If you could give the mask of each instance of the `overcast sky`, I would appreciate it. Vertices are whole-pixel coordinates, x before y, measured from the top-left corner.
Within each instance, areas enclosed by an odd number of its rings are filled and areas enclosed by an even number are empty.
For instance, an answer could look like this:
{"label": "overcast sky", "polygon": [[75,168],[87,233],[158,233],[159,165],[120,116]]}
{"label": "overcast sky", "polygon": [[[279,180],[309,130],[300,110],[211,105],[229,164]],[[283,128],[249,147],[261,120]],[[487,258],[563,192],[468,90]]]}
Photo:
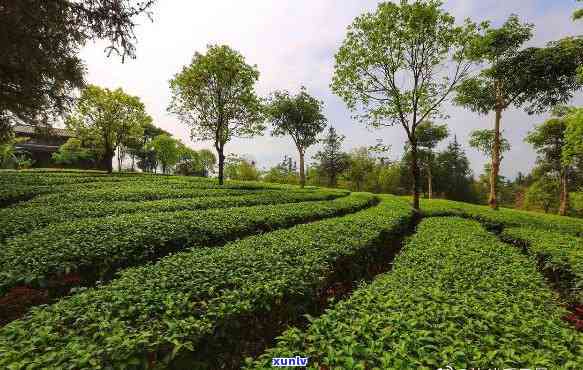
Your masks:
{"label": "overcast sky", "polygon": [[[330,123],[346,136],[345,150],[375,144],[378,137],[392,146],[390,156],[396,160],[401,155],[405,137],[402,127],[396,127],[372,131],[353,121],[343,102],[330,92],[329,85],[333,71],[334,55],[345,36],[346,28],[358,14],[375,9],[379,1],[359,0],[254,0],[250,1],[230,0],[160,0],[153,10],[154,23],[142,20],[137,30],[137,59],[123,63],[116,57],[107,58],[104,52],[105,44],[100,42],[88,44],[82,53],[88,69],[87,82],[110,88],[120,87],[130,94],[140,96],[156,125],[172,133],[193,148],[212,148],[211,143],[192,142],[189,138],[189,129],[166,111],[170,95],[168,82],[184,65],[189,63],[195,51],[204,52],[208,43],[224,43],[241,52],[250,64],[257,64],[261,74],[257,87],[258,95],[266,96],[275,89],[286,89],[295,92],[304,84],[310,93],[324,101],[326,115]],[[580,33],[583,29],[583,22],[576,24],[569,17],[578,4],[572,0],[446,0],[444,6],[460,23],[466,16],[475,21],[489,20],[495,25],[501,25],[511,13],[519,14],[521,20],[536,24],[535,36],[530,44],[542,46],[548,41]],[[528,172],[534,163],[535,155],[523,139],[532,126],[543,121],[545,116],[529,116],[521,111],[508,111],[503,117],[504,134],[512,143],[512,151],[506,155],[502,164],[502,174],[513,178],[518,171]],[[227,144],[226,151],[254,158],[262,169],[278,163],[285,154],[297,156],[295,149],[289,138],[271,138],[267,131],[264,137],[247,140],[237,139]],[[448,104],[443,108],[452,117],[446,122],[466,150],[475,174],[481,173],[486,159],[467,145],[469,131],[479,128],[492,128],[493,116],[481,116]],[[580,93],[571,104],[581,104],[583,100]],[[307,155],[312,156],[318,148],[313,148]]]}

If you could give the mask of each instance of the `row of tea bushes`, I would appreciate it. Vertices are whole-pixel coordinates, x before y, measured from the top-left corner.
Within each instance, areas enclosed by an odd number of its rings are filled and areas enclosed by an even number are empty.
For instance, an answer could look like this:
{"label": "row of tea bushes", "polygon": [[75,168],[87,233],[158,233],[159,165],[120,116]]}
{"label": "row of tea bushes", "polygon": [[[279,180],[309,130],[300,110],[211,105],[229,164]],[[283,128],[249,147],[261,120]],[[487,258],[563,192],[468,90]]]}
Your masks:
{"label": "row of tea bushes", "polygon": [[410,226],[414,214],[405,203],[393,197],[385,197],[378,206],[347,216],[311,223],[252,237],[231,243],[222,248],[195,249],[164,258],[156,264],[125,270],[109,285],[79,293],[50,306],[33,310],[29,317],[11,323],[0,329],[0,367],[36,369],[89,368],[164,368],[168,363],[184,361],[185,368],[218,368],[214,361],[224,364],[231,356],[239,356],[247,349],[244,339],[252,337],[263,326],[275,325],[280,330],[285,323],[296,319],[306,312],[308,306],[326,286],[326,279],[333,274],[336,263],[341,260],[352,264],[347,271],[356,271],[366,266],[365,256],[382,240],[397,238]]}
{"label": "row of tea bushes", "polygon": [[561,319],[565,312],[555,302],[556,297],[547,286],[534,261],[517,249],[501,242],[476,222],[457,218],[429,218],[420,224],[416,233],[395,260],[393,271],[378,277],[373,283],[358,290],[348,300],[341,302],[310,324],[306,330],[291,329],[278,339],[276,347],[268,351],[254,362],[250,360],[247,368],[262,369],[270,366],[272,357],[309,357],[309,369],[425,369],[446,368],[449,364],[455,368],[518,368],[583,369],[583,336],[570,328]]}
{"label": "row of tea bushes", "polygon": [[500,231],[505,227],[512,226],[525,226],[575,235],[583,236],[583,219],[525,211],[502,208],[495,211],[486,206],[476,205],[453,201],[437,199],[430,200],[421,199],[421,211],[424,216],[458,216],[471,218],[480,221],[485,227]]}
{"label": "row of tea bushes", "polygon": [[[189,177],[155,175],[147,174],[121,174],[93,176],[89,175],[83,176],[79,173],[75,173],[71,176],[65,176],[49,175],[41,173],[24,173],[8,174],[0,172],[0,207],[32,199],[41,195],[47,195],[49,200],[53,194],[57,199],[59,194],[69,194],[61,201],[69,201],[66,197],[76,198],[79,202],[83,196],[97,198],[100,191],[107,193],[116,190],[123,192],[131,192],[131,190],[155,193],[156,191],[210,189],[216,188],[229,189],[241,189],[258,190],[262,189],[285,190],[291,190],[291,186],[251,182],[227,181],[225,185],[219,186],[216,179]],[[78,193],[75,197],[74,193]]]}
{"label": "row of tea bushes", "polygon": [[513,227],[504,229],[502,236],[503,239],[523,247],[540,261],[544,270],[551,274],[555,284],[568,298],[578,304],[583,305],[583,238],[573,236],[555,232],[525,227]]}
{"label": "row of tea bushes", "polygon": [[84,219],[62,224],[57,224],[6,240],[0,252],[0,292],[5,294],[9,288],[24,284],[42,288],[61,285],[59,278],[72,273],[81,274],[83,280],[94,281],[105,277],[122,267],[141,264],[172,252],[190,247],[217,245],[245,236],[310,221],[354,212],[376,203],[377,199],[370,194],[360,193],[330,201],[220,209],[201,211],[184,211],[153,213],[145,212],[104,218]]}
{"label": "row of tea bushes", "polygon": [[270,191],[268,190],[254,190],[223,188],[219,189],[207,188],[196,188],[185,189],[177,187],[167,186],[160,187],[149,185],[149,186],[130,188],[121,188],[109,187],[105,189],[91,190],[78,190],[70,192],[64,191],[38,196],[26,202],[17,205],[18,208],[45,206],[57,207],[62,204],[84,202],[116,202],[120,201],[131,202],[138,202],[169,199],[185,199],[205,197],[230,196],[238,196],[257,192]]}
{"label": "row of tea bushes", "polygon": [[[15,207],[0,209],[0,241],[21,234],[27,233],[51,224],[67,222],[83,218],[91,218],[120,215],[141,212],[168,212],[182,210],[190,210],[238,207],[266,204],[275,204],[301,202],[307,201],[330,200],[347,195],[347,193],[332,191],[277,191],[251,192],[229,191],[230,195],[225,195],[225,191],[217,190],[213,192],[204,192],[205,196],[201,196],[194,198],[165,199],[152,201],[102,201],[98,200],[78,202],[63,202],[57,206],[51,205],[38,205],[23,207]],[[136,198],[150,193],[133,194]]]}

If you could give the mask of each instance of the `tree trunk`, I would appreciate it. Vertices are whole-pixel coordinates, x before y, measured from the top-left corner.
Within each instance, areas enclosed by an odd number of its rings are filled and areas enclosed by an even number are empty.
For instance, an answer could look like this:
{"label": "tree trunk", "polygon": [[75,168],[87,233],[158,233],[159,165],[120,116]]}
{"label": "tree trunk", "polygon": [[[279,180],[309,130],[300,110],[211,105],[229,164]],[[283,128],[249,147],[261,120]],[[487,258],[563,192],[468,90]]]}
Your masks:
{"label": "tree trunk", "polygon": [[492,154],[490,174],[490,188],[489,205],[492,209],[496,210],[498,209],[497,194],[498,179],[500,166],[500,125],[502,113],[502,109],[498,107],[496,110],[494,134],[494,141],[492,150]]}
{"label": "tree trunk", "polygon": [[560,185],[561,189],[560,194],[560,200],[559,215],[566,216],[569,208],[569,204],[568,181],[568,173],[566,169],[564,169],[561,174],[561,178]]}
{"label": "tree trunk", "polygon": [[223,147],[219,147],[217,148],[218,156],[218,167],[219,165],[218,175],[219,185],[223,185],[224,183],[224,160],[225,160]]}
{"label": "tree trunk", "polygon": [[330,188],[334,188],[336,184],[336,176],[335,174],[331,174],[329,178],[329,186]]}
{"label": "tree trunk", "polygon": [[433,195],[432,186],[432,177],[431,166],[428,166],[427,170],[428,182],[428,198],[431,199],[432,199],[432,193]]}
{"label": "tree trunk", "polygon": [[303,150],[299,150],[299,163],[300,169],[299,167],[300,175],[300,184],[301,188],[304,188],[306,183],[305,172],[304,165],[305,167],[304,160],[304,154]]}
{"label": "tree trunk", "polygon": [[411,142],[411,171],[413,178],[413,207],[415,211],[419,211],[420,207],[419,200],[420,176],[420,171],[418,162],[418,158],[417,143],[415,142]]}
{"label": "tree trunk", "polygon": [[105,170],[110,174],[113,172],[113,158],[116,152],[112,149],[107,149],[102,160],[102,165]]}
{"label": "tree trunk", "polygon": [[118,172],[121,172],[122,168],[122,161],[123,161],[121,153],[121,149],[118,148]]}

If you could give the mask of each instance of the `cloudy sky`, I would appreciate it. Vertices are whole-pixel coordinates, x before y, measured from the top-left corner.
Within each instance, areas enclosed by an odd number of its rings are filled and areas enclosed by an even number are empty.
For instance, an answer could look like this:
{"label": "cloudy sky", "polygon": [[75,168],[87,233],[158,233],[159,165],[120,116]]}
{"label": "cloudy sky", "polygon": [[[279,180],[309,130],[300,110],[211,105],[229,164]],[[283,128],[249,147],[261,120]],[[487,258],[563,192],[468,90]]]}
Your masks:
{"label": "cloudy sky", "polygon": [[[345,150],[361,146],[374,145],[379,137],[392,146],[390,156],[395,159],[401,156],[404,142],[403,128],[396,127],[373,131],[353,121],[343,102],[330,92],[329,85],[333,71],[334,55],[345,36],[346,28],[358,14],[375,9],[379,1],[361,0],[174,0],[170,1],[160,0],[154,8],[154,23],[142,20],[137,30],[137,59],[123,63],[116,57],[107,58],[103,51],[106,45],[100,42],[88,44],[82,52],[88,71],[87,82],[111,88],[122,87],[126,92],[140,97],[153,117],[156,125],[172,133],[194,148],[211,147],[211,143],[194,142],[189,139],[189,129],[166,111],[170,96],[168,82],[185,64],[189,63],[195,51],[204,52],[208,43],[224,43],[240,51],[250,64],[257,64],[261,74],[257,87],[258,94],[266,96],[275,89],[297,90],[304,84],[311,94],[323,100],[329,122],[346,136]],[[524,21],[536,24],[535,36],[530,44],[536,46],[569,35],[583,32],[583,22],[576,24],[569,17],[578,4],[573,0],[446,0],[444,7],[459,20],[469,17],[475,21],[490,20],[495,26],[503,23],[510,14],[515,13]],[[513,178],[518,171],[529,171],[533,164],[535,156],[528,144],[523,143],[524,136],[534,125],[543,121],[545,116],[530,116],[520,111],[508,111],[503,118],[504,135],[511,141],[512,151],[506,155],[502,167],[502,174]],[[240,154],[255,159],[260,167],[265,168],[279,162],[285,154],[295,155],[295,149],[289,139],[271,138],[267,132],[264,137],[247,140],[238,139],[226,145],[227,152]],[[482,172],[485,158],[467,146],[468,133],[477,128],[489,128],[493,126],[493,116],[480,116],[448,104],[444,108],[451,118],[447,122],[451,131],[466,148],[475,174]],[[582,94],[574,98],[573,104],[583,104]],[[313,148],[307,155],[312,155],[318,148]]]}

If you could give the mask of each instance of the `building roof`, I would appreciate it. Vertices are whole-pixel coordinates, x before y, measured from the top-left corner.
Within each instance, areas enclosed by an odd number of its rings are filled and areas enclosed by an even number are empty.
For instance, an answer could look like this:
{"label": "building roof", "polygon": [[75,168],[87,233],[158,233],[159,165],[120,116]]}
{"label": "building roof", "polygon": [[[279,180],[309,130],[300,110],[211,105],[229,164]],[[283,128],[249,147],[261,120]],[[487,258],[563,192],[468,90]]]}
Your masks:
{"label": "building roof", "polygon": [[[50,136],[65,137],[73,137],[74,133],[67,129],[57,128],[52,127],[47,129]],[[17,125],[13,127],[13,131],[17,134],[26,134],[31,135],[37,133],[36,129],[32,126],[21,125]]]}

